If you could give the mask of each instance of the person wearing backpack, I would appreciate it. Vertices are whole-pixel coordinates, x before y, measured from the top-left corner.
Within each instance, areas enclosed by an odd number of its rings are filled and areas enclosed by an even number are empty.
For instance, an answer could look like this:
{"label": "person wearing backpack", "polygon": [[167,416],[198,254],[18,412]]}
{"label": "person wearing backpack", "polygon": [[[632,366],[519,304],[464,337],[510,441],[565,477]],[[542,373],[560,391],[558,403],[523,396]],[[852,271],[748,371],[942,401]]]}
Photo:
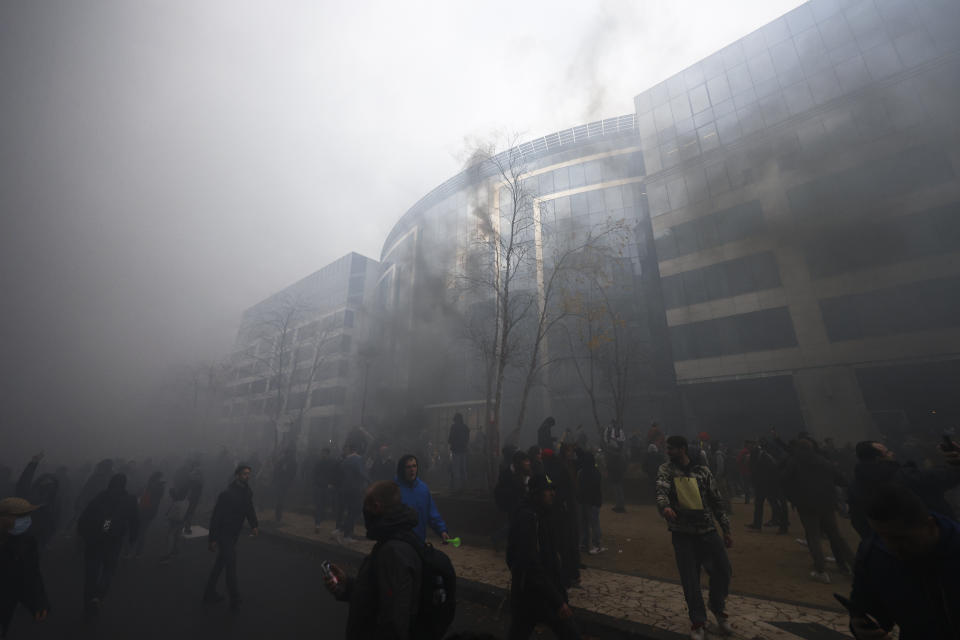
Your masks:
{"label": "person wearing backpack", "polygon": [[424,542],[413,532],[418,520],[417,511],[403,503],[400,488],[394,482],[382,481],[373,484],[366,492],[363,502],[363,514],[368,538],[377,541],[371,552],[363,561],[357,575],[348,577],[340,566],[329,564],[330,573],[325,578],[326,587],[338,600],[350,603],[345,636],[346,640],[366,640],[370,638],[388,638],[398,640],[432,640],[442,638],[455,614],[455,574],[447,556]]}
{"label": "person wearing backpack", "polygon": [[78,519],[78,532],[84,543],[84,559],[85,571],[84,594],[86,613],[95,615],[99,610],[118,565],[124,537],[128,537],[131,546],[137,541],[140,524],[136,498],[126,492],[126,475],[116,474],[110,478],[107,489],[98,494],[87,506]]}

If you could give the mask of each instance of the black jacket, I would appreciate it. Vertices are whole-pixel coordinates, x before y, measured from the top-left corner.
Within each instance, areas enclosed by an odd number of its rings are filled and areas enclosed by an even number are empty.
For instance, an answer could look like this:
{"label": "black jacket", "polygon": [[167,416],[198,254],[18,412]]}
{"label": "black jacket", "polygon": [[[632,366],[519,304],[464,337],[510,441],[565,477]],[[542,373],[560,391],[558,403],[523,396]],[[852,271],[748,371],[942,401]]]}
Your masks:
{"label": "black jacket", "polygon": [[903,466],[893,460],[880,460],[873,462],[858,462],[855,468],[853,482],[848,495],[852,523],[862,538],[868,537],[871,532],[864,510],[872,492],[882,485],[891,483],[908,489],[916,494],[930,510],[952,519],[956,518],[954,511],[944,496],[945,492],[960,484],[960,465],[948,465],[921,470],[911,466]]}
{"label": "black jacket", "polygon": [[451,425],[448,439],[448,443],[452,452],[456,454],[466,453],[468,449],[470,434],[469,426],[462,422],[455,422]]}
{"label": "black jacket", "polygon": [[580,463],[581,467],[578,473],[578,494],[577,499],[581,504],[598,507],[602,505],[602,478],[599,469],[597,468],[594,456],[588,452],[581,453]]}
{"label": "black jacket", "polygon": [[136,498],[130,495],[122,488],[111,488],[101,492],[90,502],[81,514],[78,523],[78,533],[88,543],[95,543],[110,540],[121,540],[124,536],[128,537],[131,543],[135,541],[139,533],[140,519]]}
{"label": "black jacket", "polygon": [[567,601],[567,592],[562,586],[558,539],[549,512],[528,498],[524,500],[511,519],[506,556],[506,560],[512,576],[511,592],[512,604],[517,607],[542,605],[555,612]]}
{"label": "black jacket", "polygon": [[801,511],[809,511],[832,510],[836,502],[835,486],[846,486],[846,482],[835,467],[822,456],[812,451],[802,451],[796,453],[789,459],[780,477],[786,497]]}
{"label": "black jacket", "polygon": [[252,528],[258,528],[258,522],[252,499],[252,491],[249,486],[234,480],[218,497],[210,522],[209,533],[209,541],[213,542],[221,540],[234,540],[240,535],[245,518]]}
{"label": "black jacket", "polygon": [[933,554],[924,560],[904,562],[889,552],[875,533],[865,540],[858,550],[851,600],[857,609],[870,614],[888,631],[895,623],[901,628],[900,640],[960,640],[960,524],[934,513],[941,532],[941,538]]}
{"label": "black jacket", "polygon": [[44,507],[32,513],[31,533],[35,536],[42,548],[56,531],[60,514],[61,494],[59,486],[59,481],[53,474],[45,473],[34,479],[38,465],[38,461],[31,461],[25,468],[20,477],[16,486],[16,495],[27,500],[33,504]]}
{"label": "black jacket", "polygon": [[356,578],[348,577],[343,592],[337,597],[350,603],[346,633],[347,640],[365,640],[373,638],[387,640],[404,640],[412,637],[411,630],[419,606],[420,584],[422,572],[420,557],[410,542],[398,538],[412,535],[412,531],[418,520],[417,512],[404,504],[383,514],[375,523],[368,523],[367,537],[378,541],[372,552],[363,561]]}
{"label": "black jacket", "polygon": [[18,536],[7,536],[0,546],[0,622],[0,636],[5,636],[16,605],[21,602],[31,613],[50,608],[39,564],[38,546],[35,538],[28,533]]}

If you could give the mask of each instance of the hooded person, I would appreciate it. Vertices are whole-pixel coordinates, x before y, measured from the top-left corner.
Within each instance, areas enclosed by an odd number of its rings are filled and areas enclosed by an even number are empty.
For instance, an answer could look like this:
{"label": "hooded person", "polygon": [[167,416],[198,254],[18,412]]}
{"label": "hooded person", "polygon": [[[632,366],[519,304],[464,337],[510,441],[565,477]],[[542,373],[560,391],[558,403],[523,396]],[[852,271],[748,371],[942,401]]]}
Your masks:
{"label": "hooded person", "polygon": [[445,522],[441,516],[428,486],[419,477],[419,465],[416,456],[407,453],[399,459],[397,466],[397,474],[394,482],[399,486],[403,503],[413,509],[418,514],[418,521],[414,529],[414,534],[422,541],[426,539],[426,528],[428,524],[445,542],[450,538]]}
{"label": "hooded person", "polygon": [[554,521],[553,511],[557,493],[556,488],[547,475],[537,475],[529,479],[529,491],[511,518],[506,560],[511,573],[510,605],[511,619],[508,636],[510,640],[529,639],[537,623],[541,623],[551,628],[557,638],[564,640],[579,638],[579,633],[574,625],[561,570],[560,543]]}
{"label": "hooded person", "polygon": [[348,602],[349,608],[345,636],[346,640],[365,640],[369,638],[389,638],[400,640],[417,637],[414,633],[415,616],[418,610],[421,590],[422,564],[416,545],[422,545],[422,537],[413,533],[418,521],[417,511],[402,502],[400,487],[394,482],[382,481],[370,486],[363,499],[363,513],[367,538],[376,541],[371,553],[365,557],[355,577],[348,577],[341,567],[331,564],[324,583],[337,600]]}
{"label": "hooded person", "polygon": [[252,499],[253,493],[249,485],[252,470],[249,465],[241,464],[235,470],[234,479],[218,497],[211,518],[208,539],[208,551],[219,553],[207,581],[203,599],[204,604],[215,604],[224,598],[215,591],[220,577],[225,568],[227,586],[231,609],[236,610],[241,605],[236,570],[236,547],[245,519],[249,524],[254,536],[258,535],[258,521]]}
{"label": "hooded person", "polygon": [[97,614],[117,568],[124,538],[128,538],[131,544],[136,542],[139,532],[139,514],[135,498],[126,492],[126,475],[116,473],[109,481],[107,488],[95,497],[82,512],[78,521],[78,532],[84,543],[84,558],[85,572],[84,597],[87,614]]}
{"label": "hooded person", "polygon": [[537,432],[537,445],[542,449],[555,449],[555,440],[550,429],[557,423],[552,416],[548,416],[540,425]]}
{"label": "hooded person", "polygon": [[17,604],[21,604],[30,611],[36,622],[43,621],[46,617],[49,605],[39,564],[38,544],[32,533],[32,520],[43,510],[22,498],[13,497],[0,500],[0,637],[6,637]]}
{"label": "hooded person", "polygon": [[75,514],[79,515],[96,496],[106,488],[113,474],[113,459],[102,459],[95,467],[91,474],[84,483],[76,497],[75,504]]}

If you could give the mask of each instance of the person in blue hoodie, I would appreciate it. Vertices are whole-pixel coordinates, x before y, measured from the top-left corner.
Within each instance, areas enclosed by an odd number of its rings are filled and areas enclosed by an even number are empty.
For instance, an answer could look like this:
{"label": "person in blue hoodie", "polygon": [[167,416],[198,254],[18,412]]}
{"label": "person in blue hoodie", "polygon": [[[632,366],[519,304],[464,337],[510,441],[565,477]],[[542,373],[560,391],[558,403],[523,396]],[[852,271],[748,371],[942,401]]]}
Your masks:
{"label": "person in blue hoodie", "polygon": [[879,488],[872,496],[865,512],[874,533],[861,543],[857,557],[849,606],[851,631],[858,640],[888,640],[894,624],[900,626],[900,640],[960,640],[960,524],[929,509],[916,494],[900,486],[890,484]]}
{"label": "person in blue hoodie", "polygon": [[427,524],[446,542],[449,538],[447,527],[433,499],[428,486],[418,476],[419,469],[417,457],[411,454],[406,454],[399,459],[395,481],[401,490],[403,503],[416,511],[418,515],[418,522],[413,532],[420,540],[425,540]]}

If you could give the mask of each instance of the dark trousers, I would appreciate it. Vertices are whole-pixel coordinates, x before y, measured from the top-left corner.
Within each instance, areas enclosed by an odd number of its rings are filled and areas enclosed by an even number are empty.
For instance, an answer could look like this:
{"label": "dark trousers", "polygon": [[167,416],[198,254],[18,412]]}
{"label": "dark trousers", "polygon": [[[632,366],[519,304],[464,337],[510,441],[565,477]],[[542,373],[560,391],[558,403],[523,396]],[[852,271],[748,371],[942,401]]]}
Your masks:
{"label": "dark trousers", "polygon": [[700,577],[702,568],[706,570],[709,576],[709,608],[716,614],[723,614],[732,574],[732,569],[722,540],[716,531],[705,534],[693,534],[673,533],[672,538],[676,561],[679,572],[690,619],[693,624],[704,624],[707,618],[702,595]]}
{"label": "dark trousers", "polygon": [[326,516],[328,508],[333,516],[335,514],[335,489],[327,486],[320,486],[314,488],[315,518],[315,525],[319,526]]}
{"label": "dark trousers", "polygon": [[758,528],[763,526],[764,500],[769,501],[772,512],[772,521],[778,524],[781,528],[785,529],[789,527],[789,520],[786,503],[785,499],[777,493],[771,492],[763,486],[755,486],[755,504],[753,525]]}
{"label": "dark trousers", "polygon": [[854,561],[854,555],[850,547],[840,534],[833,505],[819,509],[811,510],[798,510],[800,519],[804,529],[809,550],[814,562],[815,571],[822,573],[825,569],[825,559],[822,548],[821,537],[823,533],[828,537],[834,557],[839,568],[851,569]]}
{"label": "dark trousers", "polygon": [[239,596],[236,565],[237,558],[236,553],[237,538],[225,538],[217,541],[217,556],[208,579],[205,591],[205,597],[210,597],[215,594],[221,573],[225,570],[227,591],[231,601],[239,601]]}
{"label": "dark trousers", "polygon": [[611,487],[613,492],[615,504],[614,508],[618,510],[625,510],[625,504],[623,483],[621,479],[620,483],[611,481]]}
{"label": "dark trousers", "polygon": [[359,520],[362,504],[362,493],[354,490],[349,490],[342,493],[343,499],[343,520],[341,529],[344,536],[353,536],[355,523]]}
{"label": "dark trousers", "polygon": [[594,547],[600,547],[602,533],[600,528],[599,515],[600,506],[596,506],[584,504],[580,505],[581,513],[580,533],[581,535],[581,549],[589,549],[591,545]]}
{"label": "dark trousers", "polygon": [[572,618],[560,619],[557,611],[551,611],[538,600],[532,598],[520,597],[511,607],[511,620],[508,635],[508,640],[527,640],[533,632],[536,625],[540,622],[552,630],[558,640],[579,640],[581,637]]}
{"label": "dark trousers", "polygon": [[102,599],[106,594],[117,568],[123,543],[123,538],[110,538],[86,544],[84,552],[85,577],[84,586],[84,599],[88,603],[95,598]]}

